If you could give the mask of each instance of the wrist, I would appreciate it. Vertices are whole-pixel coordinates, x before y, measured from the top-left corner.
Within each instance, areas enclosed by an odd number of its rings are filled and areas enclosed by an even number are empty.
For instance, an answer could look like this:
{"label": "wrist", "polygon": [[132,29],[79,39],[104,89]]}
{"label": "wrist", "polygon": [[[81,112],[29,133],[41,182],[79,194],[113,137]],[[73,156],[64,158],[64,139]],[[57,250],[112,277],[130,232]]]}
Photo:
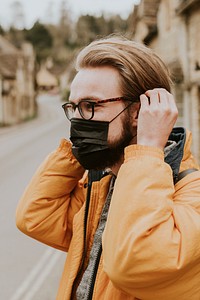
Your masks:
{"label": "wrist", "polygon": [[163,150],[165,146],[165,144],[163,145],[164,144],[158,141],[156,141],[152,139],[138,139],[137,142],[138,145],[146,146],[155,147],[160,149]]}

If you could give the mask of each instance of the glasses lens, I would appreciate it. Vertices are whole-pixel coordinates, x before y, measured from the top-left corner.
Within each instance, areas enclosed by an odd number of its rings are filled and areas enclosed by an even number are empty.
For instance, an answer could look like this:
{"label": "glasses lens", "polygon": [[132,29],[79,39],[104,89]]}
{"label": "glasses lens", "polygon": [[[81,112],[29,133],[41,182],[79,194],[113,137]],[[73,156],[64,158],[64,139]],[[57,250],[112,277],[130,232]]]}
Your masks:
{"label": "glasses lens", "polygon": [[81,115],[83,118],[88,120],[92,118],[94,114],[94,102],[89,101],[85,100],[81,101],[80,100],[78,107],[79,105],[79,111]]}
{"label": "glasses lens", "polygon": [[73,118],[74,112],[74,108],[72,104],[70,103],[66,103],[63,107],[66,115],[69,120],[71,120],[72,116]]}

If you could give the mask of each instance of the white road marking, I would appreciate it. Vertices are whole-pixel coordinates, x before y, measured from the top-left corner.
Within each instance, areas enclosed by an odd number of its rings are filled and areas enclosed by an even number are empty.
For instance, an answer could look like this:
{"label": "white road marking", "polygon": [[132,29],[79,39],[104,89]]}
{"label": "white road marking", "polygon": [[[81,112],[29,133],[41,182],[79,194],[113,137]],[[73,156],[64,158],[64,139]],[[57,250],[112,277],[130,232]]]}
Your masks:
{"label": "white road marking", "polygon": [[41,286],[48,275],[51,271],[61,255],[61,252],[55,250],[50,248],[48,248],[40,260],[32,270],[30,273],[22,283],[11,298],[10,300],[32,300],[34,296]]}

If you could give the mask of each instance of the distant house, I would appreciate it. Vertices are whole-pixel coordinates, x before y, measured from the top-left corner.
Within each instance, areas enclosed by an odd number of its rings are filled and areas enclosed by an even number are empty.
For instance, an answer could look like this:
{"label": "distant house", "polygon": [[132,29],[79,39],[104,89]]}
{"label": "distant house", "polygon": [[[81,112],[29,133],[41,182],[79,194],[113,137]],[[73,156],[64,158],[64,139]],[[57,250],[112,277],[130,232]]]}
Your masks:
{"label": "distant house", "polygon": [[35,93],[35,57],[34,52],[32,46],[28,43],[24,43],[20,49],[17,48],[2,36],[0,34],[0,126],[11,125],[19,123],[34,116],[36,112]]}
{"label": "distant house", "polygon": [[48,57],[45,63],[42,64],[37,74],[36,79],[37,84],[39,91],[48,91],[54,93],[60,93],[62,100],[66,100],[66,98],[69,94],[70,86],[72,80],[75,74],[75,71],[73,59],[66,61],[61,64],[58,64],[54,63],[52,58]]}
{"label": "distant house", "polygon": [[41,91],[50,91],[54,90],[58,88],[58,81],[56,77],[48,70],[45,64],[43,64],[38,72],[36,76],[36,80],[38,88]]}

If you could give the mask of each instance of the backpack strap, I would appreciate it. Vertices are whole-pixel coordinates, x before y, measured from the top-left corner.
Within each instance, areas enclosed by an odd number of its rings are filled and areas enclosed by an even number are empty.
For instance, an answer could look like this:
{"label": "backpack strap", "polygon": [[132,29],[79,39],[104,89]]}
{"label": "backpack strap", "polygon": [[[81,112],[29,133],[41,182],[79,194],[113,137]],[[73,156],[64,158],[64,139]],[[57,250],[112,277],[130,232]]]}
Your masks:
{"label": "backpack strap", "polygon": [[198,171],[198,169],[194,168],[190,168],[192,169],[187,169],[183,171],[178,174],[177,182],[176,183],[182,179],[189,174],[193,172]]}

